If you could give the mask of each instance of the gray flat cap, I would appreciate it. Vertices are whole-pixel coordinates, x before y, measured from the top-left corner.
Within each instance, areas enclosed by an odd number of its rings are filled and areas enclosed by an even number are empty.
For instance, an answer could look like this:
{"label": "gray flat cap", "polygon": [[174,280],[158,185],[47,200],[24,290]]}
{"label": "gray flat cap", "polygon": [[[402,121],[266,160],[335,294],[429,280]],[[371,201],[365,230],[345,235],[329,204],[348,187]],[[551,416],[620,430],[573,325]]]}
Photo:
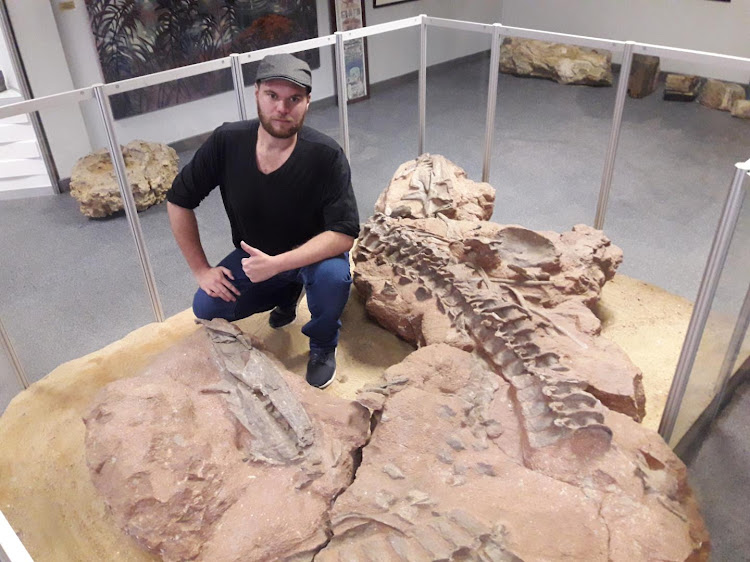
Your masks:
{"label": "gray flat cap", "polygon": [[261,62],[258,68],[256,76],[256,82],[274,79],[282,79],[290,81],[306,88],[310,92],[312,84],[310,67],[306,62],[289,54],[279,54],[277,55],[267,55]]}

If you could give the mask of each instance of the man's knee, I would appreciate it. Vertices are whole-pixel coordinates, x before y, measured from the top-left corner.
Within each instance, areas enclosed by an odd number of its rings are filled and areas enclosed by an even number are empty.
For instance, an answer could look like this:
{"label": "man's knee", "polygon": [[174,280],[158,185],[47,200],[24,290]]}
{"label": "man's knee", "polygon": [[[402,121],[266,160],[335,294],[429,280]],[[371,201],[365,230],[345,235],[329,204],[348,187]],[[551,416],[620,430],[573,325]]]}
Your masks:
{"label": "man's knee", "polygon": [[319,285],[324,286],[332,290],[338,289],[347,291],[352,282],[349,261],[340,256],[327,259],[313,265],[309,282],[313,285]]}
{"label": "man's knee", "polygon": [[227,320],[234,320],[234,303],[228,303],[218,298],[211,297],[205,293],[202,289],[198,289],[195,294],[193,301],[193,312],[196,317],[200,319],[210,320],[216,318],[223,318]]}

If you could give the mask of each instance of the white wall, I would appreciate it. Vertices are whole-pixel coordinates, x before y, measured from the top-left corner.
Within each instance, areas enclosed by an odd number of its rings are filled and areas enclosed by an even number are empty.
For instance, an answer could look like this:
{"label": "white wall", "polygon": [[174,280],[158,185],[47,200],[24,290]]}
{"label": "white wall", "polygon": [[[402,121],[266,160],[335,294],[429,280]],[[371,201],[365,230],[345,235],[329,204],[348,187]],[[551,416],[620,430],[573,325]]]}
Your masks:
{"label": "white wall", "polygon": [[[56,27],[51,4],[43,0],[5,0],[18,45],[34,97],[42,97],[75,89]],[[62,178],[68,176],[76,160],[90,151],[88,135],[78,104],[74,104],[60,109],[45,110],[40,113],[54,159]],[[55,6],[59,0],[54,0]]]}
{"label": "white wall", "polygon": [[[168,143],[208,131],[225,121],[237,119],[236,105],[232,91],[158,111],[117,121],[118,138],[123,144],[136,138]],[[54,0],[57,29],[76,89],[103,81],[84,1],[77,1],[73,10],[60,11],[56,6],[59,0]],[[500,21],[501,0],[471,0],[459,2],[448,0],[420,0],[376,9],[372,8],[372,0],[363,0],[368,26],[425,13],[433,16],[484,22]],[[416,70],[419,58],[418,30],[391,32],[382,38],[372,39],[369,43],[371,83],[391,78]],[[430,55],[429,63],[439,62],[487,49],[489,44],[487,37],[458,32],[439,32],[429,44]],[[321,52],[321,67],[313,72],[313,100],[323,99],[334,94],[334,65],[332,48],[323,48]],[[94,106],[83,110],[93,148],[103,147],[107,144]],[[317,0],[319,36],[331,34],[328,0]],[[255,110],[252,88],[247,88],[248,113],[254,116]]]}
{"label": "white wall", "polygon": [[[704,0],[569,0],[563,2],[557,0],[504,0],[502,22],[506,25],[620,40],[630,40],[673,47],[712,52],[750,58],[750,0],[732,0],[728,3]],[[662,70],[695,74],[744,83],[750,81],[750,70],[733,70],[714,65],[697,65],[663,58],[661,64]]]}
{"label": "white wall", "polygon": [[[500,22],[503,1],[499,0],[423,0],[392,5],[375,9],[371,0],[363,0],[365,4],[366,22],[368,26],[425,14],[429,16],[485,23],[493,23]],[[368,39],[370,82],[377,82],[405,74],[417,70],[419,62],[419,29],[414,29],[392,32]],[[431,28],[428,32],[427,48],[428,54],[428,65],[434,64],[490,49],[490,37],[485,34]]]}

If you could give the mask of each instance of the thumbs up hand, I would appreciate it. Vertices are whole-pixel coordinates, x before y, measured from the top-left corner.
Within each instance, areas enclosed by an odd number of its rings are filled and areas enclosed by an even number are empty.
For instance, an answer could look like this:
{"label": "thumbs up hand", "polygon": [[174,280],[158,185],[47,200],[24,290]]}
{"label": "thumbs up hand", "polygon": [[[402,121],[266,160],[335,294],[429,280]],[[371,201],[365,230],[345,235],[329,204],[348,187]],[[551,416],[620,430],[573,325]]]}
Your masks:
{"label": "thumbs up hand", "polygon": [[277,262],[276,256],[271,256],[241,241],[241,248],[250,256],[241,260],[243,270],[247,276],[252,282],[257,283],[267,280],[280,272]]}

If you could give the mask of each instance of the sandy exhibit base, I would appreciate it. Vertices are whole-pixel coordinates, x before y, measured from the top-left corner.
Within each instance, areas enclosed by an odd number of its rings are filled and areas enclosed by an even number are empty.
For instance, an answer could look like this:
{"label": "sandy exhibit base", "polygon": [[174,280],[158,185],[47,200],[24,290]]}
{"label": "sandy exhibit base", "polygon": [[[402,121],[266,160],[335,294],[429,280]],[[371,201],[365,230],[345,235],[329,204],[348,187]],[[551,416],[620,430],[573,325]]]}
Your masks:
{"label": "sandy exhibit base", "polygon": [[[198,329],[188,309],[162,323],[149,324],[97,352],[64,364],[17,396],[0,419],[0,507],[36,561],[154,560],[118,529],[91,481],[84,457],[84,426],[82,418],[96,392],[111,381],[136,374],[158,353]],[[642,371],[647,400],[646,426],[656,430],[692,310],[688,301],[636,280],[620,275],[606,285],[597,311],[603,322],[603,334],[620,345]],[[378,380],[388,366],[400,362],[413,348],[367,319],[361,299],[353,293],[343,316],[344,327],[339,348],[337,380],[327,391],[349,399],[364,385]],[[304,374],[308,340],[298,329],[310,318],[303,299],[297,320],[290,326],[276,332],[267,325],[267,313],[237,323],[241,329],[261,339],[291,372]]]}

